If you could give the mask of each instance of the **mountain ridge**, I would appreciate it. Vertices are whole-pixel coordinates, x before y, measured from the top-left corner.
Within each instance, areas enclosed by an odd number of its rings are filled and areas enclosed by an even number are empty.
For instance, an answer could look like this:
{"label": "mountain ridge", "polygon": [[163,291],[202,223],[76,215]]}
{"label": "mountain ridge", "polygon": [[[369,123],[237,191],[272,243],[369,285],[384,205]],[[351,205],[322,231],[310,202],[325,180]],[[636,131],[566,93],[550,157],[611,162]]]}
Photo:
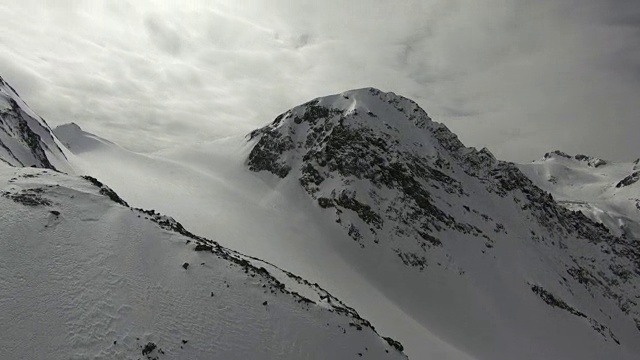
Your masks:
{"label": "mountain ridge", "polygon": [[69,171],[66,156],[56,140],[45,120],[34,113],[11,86],[0,77],[0,160],[7,164],[15,166],[33,166],[54,169],[59,168],[63,171]]}
{"label": "mountain ridge", "polygon": [[[265,127],[249,134],[246,139],[236,138],[204,144],[195,144],[145,157],[106,144],[75,154],[96,174],[132,203],[169,212],[190,228],[251,255],[255,255],[321,283],[403,343],[409,356],[447,358],[537,359],[541,358],[634,359],[638,351],[637,298],[637,247],[630,238],[620,238],[601,223],[572,210],[538,185],[520,165],[499,161],[489,151],[465,147],[445,126],[434,122],[415,103],[391,93],[366,88],[316,99],[287,111]],[[393,310],[402,323],[384,314]],[[451,346],[445,347],[429,333]],[[371,302],[384,300],[384,307]]]}

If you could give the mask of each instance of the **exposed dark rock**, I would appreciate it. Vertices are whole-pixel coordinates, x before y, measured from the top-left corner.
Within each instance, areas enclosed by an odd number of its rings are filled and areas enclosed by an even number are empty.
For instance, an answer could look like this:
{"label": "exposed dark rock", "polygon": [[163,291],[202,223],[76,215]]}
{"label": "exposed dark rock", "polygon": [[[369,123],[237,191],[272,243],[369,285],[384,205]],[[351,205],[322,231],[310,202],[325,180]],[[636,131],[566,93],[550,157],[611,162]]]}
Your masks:
{"label": "exposed dark rock", "polygon": [[599,167],[607,164],[608,163],[604,160],[597,158],[581,154],[579,154],[574,157],[577,160],[587,162],[590,167],[598,168]]}
{"label": "exposed dark rock", "polygon": [[404,347],[403,346],[400,342],[393,339],[389,337],[383,337],[384,340],[388,342],[387,343],[398,351],[400,352],[404,351]]}
{"label": "exposed dark rock", "polygon": [[[10,108],[6,109],[0,110],[0,130],[15,140],[14,149],[15,151],[15,144],[21,145],[23,149],[13,152],[7,145],[0,141],[0,147],[4,149],[7,157],[0,160],[4,163],[16,166],[29,166],[56,170],[47,155],[46,150],[56,153],[61,158],[65,158],[64,154],[57,145],[53,139],[50,128],[42,118],[32,118],[18,103],[12,96],[9,99]],[[6,86],[13,91],[10,85],[5,82],[0,82],[0,86]]]}
{"label": "exposed dark rock", "polygon": [[616,184],[616,188],[619,188],[632,185],[640,180],[640,171],[635,171],[637,172],[634,172],[630,175],[626,177],[622,180]]}
{"label": "exposed dark rock", "polygon": [[156,344],[152,342],[148,342],[142,349],[142,355],[145,356],[149,354],[154,351],[157,347],[157,345]]}
{"label": "exposed dark rock", "polygon": [[214,248],[210,245],[204,244],[197,244],[195,248],[193,249],[196,251],[212,251],[213,249]]}
{"label": "exposed dark rock", "polygon": [[571,156],[559,150],[554,150],[556,151],[549,152],[544,155],[544,158],[547,159],[551,158],[555,155],[569,159],[573,158]]}
{"label": "exposed dark rock", "polygon": [[38,188],[31,189],[27,189],[21,190],[17,193],[5,192],[0,193],[0,196],[10,199],[16,202],[26,206],[30,206],[34,207],[39,206],[48,206],[52,205],[51,201],[43,197],[42,194],[43,190]]}
{"label": "exposed dark rock", "polygon": [[129,207],[128,203],[121,198],[117,193],[107,186],[105,185],[95,178],[87,175],[81,177],[88,181],[98,188],[100,188],[99,193],[102,195],[106,196],[113,201],[125,207]]}
{"label": "exposed dark rock", "polygon": [[535,293],[546,303],[552,306],[552,307],[556,307],[561,309],[567,311],[572,314],[581,317],[586,318],[587,316],[583,313],[574,309],[561,299],[555,296],[543,288],[537,285],[532,285],[531,290]]}

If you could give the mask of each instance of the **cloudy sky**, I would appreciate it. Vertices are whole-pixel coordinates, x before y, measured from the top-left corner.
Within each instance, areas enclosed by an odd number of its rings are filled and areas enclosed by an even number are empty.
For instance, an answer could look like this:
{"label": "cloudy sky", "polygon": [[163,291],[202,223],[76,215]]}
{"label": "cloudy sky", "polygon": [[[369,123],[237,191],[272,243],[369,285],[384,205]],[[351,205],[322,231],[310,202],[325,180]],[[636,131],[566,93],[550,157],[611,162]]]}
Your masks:
{"label": "cloudy sky", "polygon": [[277,114],[312,98],[370,85],[415,99],[435,120],[446,124],[468,145],[488,148],[502,160],[530,161],[553,149],[619,160],[633,160],[640,156],[640,0],[340,0],[186,1],[52,1],[10,0],[0,3],[0,73],[36,111],[53,125],[74,121],[87,130],[138,151],[149,151],[186,142],[203,141],[246,132],[273,119]]}

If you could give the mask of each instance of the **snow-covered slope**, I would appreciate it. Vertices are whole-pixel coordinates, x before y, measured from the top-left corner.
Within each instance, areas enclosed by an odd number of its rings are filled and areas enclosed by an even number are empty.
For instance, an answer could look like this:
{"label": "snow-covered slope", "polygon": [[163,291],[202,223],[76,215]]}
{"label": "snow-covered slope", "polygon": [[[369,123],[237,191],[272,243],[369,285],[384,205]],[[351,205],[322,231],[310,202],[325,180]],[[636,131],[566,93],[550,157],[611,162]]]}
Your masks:
{"label": "snow-covered slope", "polygon": [[579,211],[595,221],[603,223],[617,236],[622,236],[632,239],[640,239],[640,159],[632,163],[616,163],[583,155],[571,156],[559,151],[547,153],[542,159],[528,164],[523,164],[518,167],[535,182],[537,186],[551,193],[559,203],[569,209]]}
{"label": "snow-covered slope", "polygon": [[18,95],[13,88],[0,77],[0,162],[14,166],[31,166],[54,169],[66,172],[70,171],[65,154],[52,134],[51,130],[44,120],[33,112]]}
{"label": "snow-covered slope", "polygon": [[579,213],[566,210],[530,181],[515,165],[496,160],[489,151],[467,148],[443,125],[433,122],[421,108],[406,98],[374,89],[360,89],[314,100],[279,115],[273,123],[252,133],[247,141],[236,137],[205,144],[192,144],[148,156],[134,154],[95,136],[75,130],[75,136],[58,136],[73,149],[77,145],[75,165],[104,180],[133,204],[170,213],[188,227],[227,246],[267,260],[322,285],[373,322],[381,332],[402,341],[410,358],[489,359],[636,359],[640,351],[640,319],[638,303],[639,247],[632,239],[615,237],[607,229]]}
{"label": "snow-covered slope", "polygon": [[321,288],[270,264],[223,247],[212,241],[193,235],[172,219],[154,212],[131,208],[114,192],[95,179],[74,177],[46,169],[17,168],[0,163],[0,335],[0,359],[7,359],[380,359],[404,359],[399,342],[379,337],[369,322]]}

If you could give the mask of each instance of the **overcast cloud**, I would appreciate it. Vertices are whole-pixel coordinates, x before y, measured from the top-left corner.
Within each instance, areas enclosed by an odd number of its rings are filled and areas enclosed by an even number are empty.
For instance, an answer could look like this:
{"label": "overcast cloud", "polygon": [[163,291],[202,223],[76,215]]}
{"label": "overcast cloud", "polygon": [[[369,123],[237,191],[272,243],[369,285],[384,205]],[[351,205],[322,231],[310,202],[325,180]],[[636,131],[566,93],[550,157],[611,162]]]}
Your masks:
{"label": "overcast cloud", "polygon": [[298,0],[230,1],[109,1],[99,2],[10,0],[0,3],[0,74],[16,88],[22,97],[52,125],[74,121],[87,130],[138,151],[150,151],[184,142],[201,141],[247,132],[270,121],[280,112],[315,97],[370,85],[415,99],[435,120],[447,124],[468,146],[487,146],[500,159],[530,161],[553,149],[630,161],[640,156],[640,4],[635,0],[504,0],[302,1]]}

